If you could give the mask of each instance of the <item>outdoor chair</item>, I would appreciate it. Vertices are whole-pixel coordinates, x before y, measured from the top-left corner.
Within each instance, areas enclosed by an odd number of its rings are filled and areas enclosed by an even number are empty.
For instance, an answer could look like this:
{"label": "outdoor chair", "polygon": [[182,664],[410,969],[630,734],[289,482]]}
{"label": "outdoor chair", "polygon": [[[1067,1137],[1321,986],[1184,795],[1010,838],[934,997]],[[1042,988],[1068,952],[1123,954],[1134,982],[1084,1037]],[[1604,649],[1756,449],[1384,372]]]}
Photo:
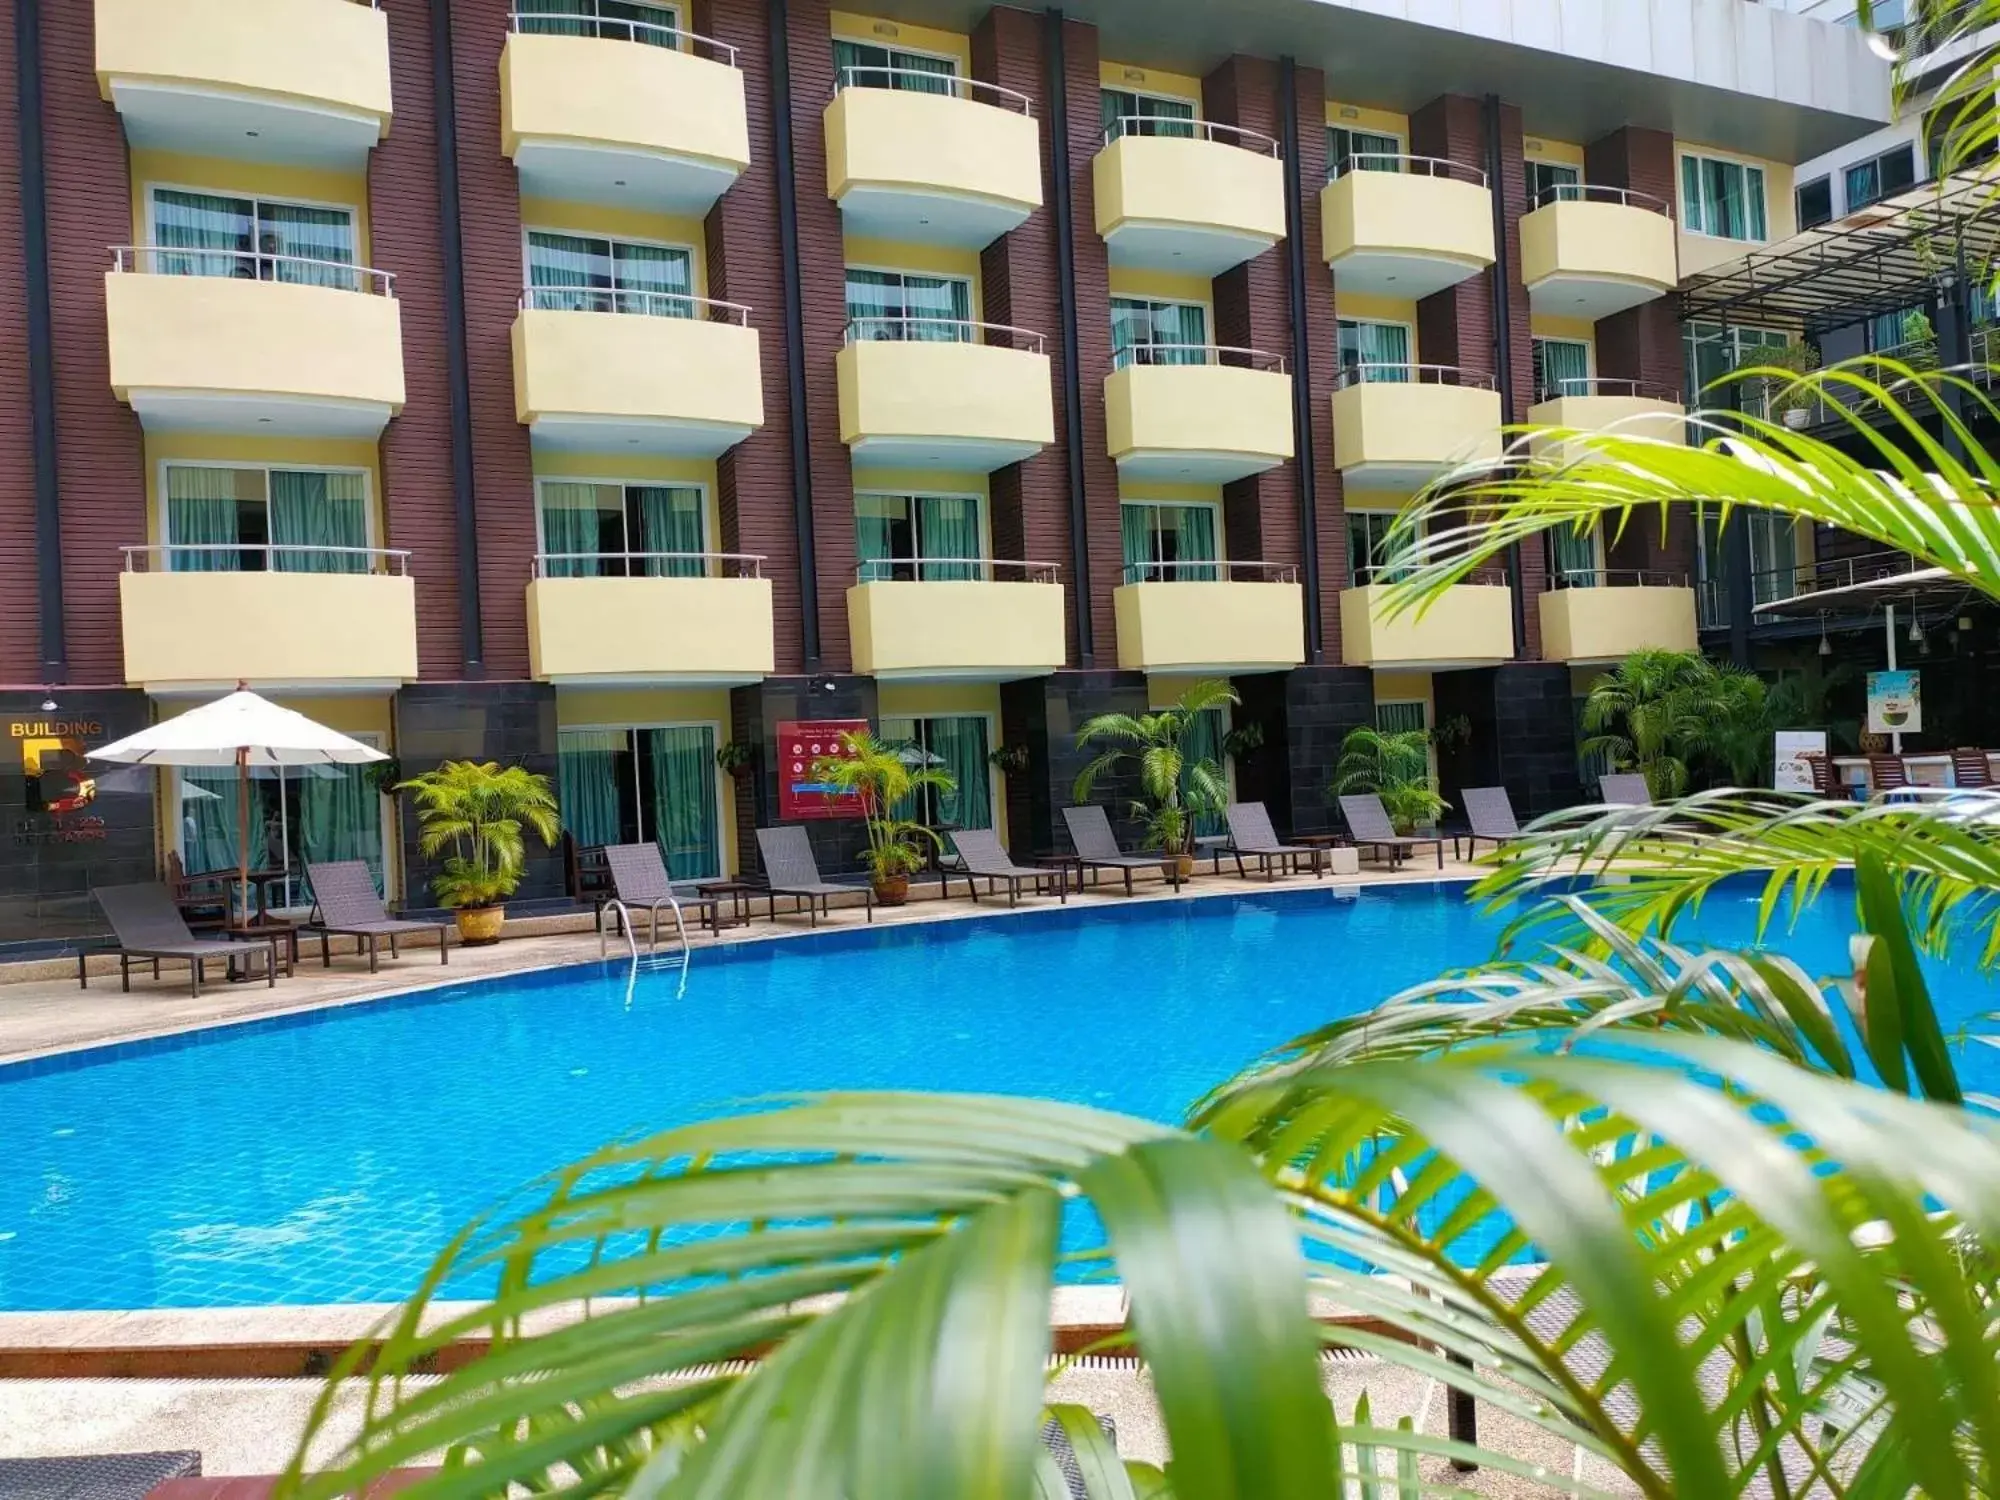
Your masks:
{"label": "outdoor chair", "polygon": [[1836,784],[1830,759],[1825,753],[1808,752],[1802,756],[1812,780],[1812,791],[1819,797],[1832,798],[1842,794]]}
{"label": "outdoor chair", "polygon": [[228,881],[216,873],[188,875],[181,853],[170,850],[167,856],[167,881],[173,901],[192,932],[199,934],[220,931],[228,925],[230,917],[230,894]]}
{"label": "outdoor chair", "polygon": [[[1068,887],[1067,871],[1057,868],[1041,868],[1016,865],[1000,844],[996,835],[991,829],[961,829],[952,834],[962,865],[955,873],[965,877],[975,904],[979,899],[977,880],[986,879],[990,895],[1001,881],[1007,882],[1010,906],[1016,905],[1024,883],[1033,892],[1045,894],[1052,890],[1065,905]],[[946,895],[953,872],[945,872]]]}
{"label": "outdoor chair", "polygon": [[1907,788],[1909,784],[1907,769],[1901,755],[1876,753],[1868,755],[1870,790],[1875,795]]}
{"label": "outdoor chair", "polygon": [[0,1458],[0,1495],[56,1500],[72,1497],[91,1500],[144,1500],[180,1480],[196,1478],[202,1474],[202,1454],[197,1451],[161,1451],[27,1458]]}
{"label": "outdoor chair", "polygon": [[872,923],[874,897],[871,887],[836,884],[822,879],[805,828],[793,825],[757,829],[757,840],[769,895],[772,920],[777,919],[777,899],[782,896],[799,900],[809,917],[809,926],[816,926],[818,914],[830,914],[829,899],[836,895],[862,894],[866,900],[867,920]]}
{"label": "outdoor chair", "polygon": [[1960,748],[1952,752],[1954,783],[1956,787],[1963,789],[1979,789],[1994,786],[1990,764],[1986,750],[1975,748]]}
{"label": "outdoor chair", "polygon": [[1645,775],[1634,773],[1607,773],[1600,777],[1599,796],[1602,803],[1615,806],[1649,807],[1654,804]]}
{"label": "outdoor chair", "polygon": [[[161,959],[185,961],[191,965],[191,997],[200,998],[205,961],[216,958],[232,964],[261,953],[265,962],[267,987],[274,987],[278,960],[277,939],[268,935],[242,940],[196,938],[175,906],[167,886],[157,881],[96,888],[91,893],[113,928],[120,964],[121,989],[129,993],[132,960],[150,960],[154,979],[159,977]],[[79,987],[87,987],[86,954],[78,953]]]}
{"label": "outdoor chair", "polygon": [[1478,843],[1483,840],[1501,848],[1520,835],[1520,827],[1505,786],[1462,789],[1460,794],[1470,826],[1468,850],[1476,855]]}
{"label": "outdoor chair", "polygon": [[1444,840],[1440,837],[1397,835],[1377,793],[1340,795],[1339,805],[1353,841],[1358,845],[1373,849],[1378,859],[1387,851],[1392,871],[1398,868],[1405,851],[1428,845],[1434,849],[1438,867],[1442,869]]}
{"label": "outdoor chair", "polygon": [[314,907],[300,931],[319,934],[324,968],[331,967],[331,938],[336,935],[355,938],[358,952],[366,951],[371,975],[379,971],[379,944],[386,937],[392,959],[400,958],[399,940],[407,935],[436,934],[441,964],[448,964],[449,923],[401,919],[390,916],[376,890],[372,873],[364,861],[308,862],[307,873],[314,897]]}
{"label": "outdoor chair", "polygon": [[652,951],[657,952],[660,909],[669,908],[679,917],[683,906],[694,906],[701,921],[720,933],[720,907],[714,898],[697,895],[684,896],[675,891],[657,844],[648,842],[634,844],[603,846],[602,853],[611,884],[611,893],[624,909],[627,918],[643,910],[649,917],[649,941]]}
{"label": "outdoor chair", "polygon": [[1235,856],[1239,877],[1247,878],[1246,858],[1256,859],[1267,880],[1275,880],[1278,869],[1287,868],[1296,875],[1301,860],[1308,861],[1315,878],[1323,878],[1329,863],[1329,851],[1323,847],[1283,843],[1278,837],[1263,802],[1231,803],[1225,811],[1229,835],[1229,851]]}
{"label": "outdoor chair", "polygon": [[1097,872],[1108,870],[1123,872],[1125,894],[1134,895],[1134,872],[1165,870],[1174,885],[1179,886],[1179,866],[1177,861],[1160,857],[1130,854],[1121,849],[1104,808],[1095,805],[1065,807],[1061,812],[1080,868]]}

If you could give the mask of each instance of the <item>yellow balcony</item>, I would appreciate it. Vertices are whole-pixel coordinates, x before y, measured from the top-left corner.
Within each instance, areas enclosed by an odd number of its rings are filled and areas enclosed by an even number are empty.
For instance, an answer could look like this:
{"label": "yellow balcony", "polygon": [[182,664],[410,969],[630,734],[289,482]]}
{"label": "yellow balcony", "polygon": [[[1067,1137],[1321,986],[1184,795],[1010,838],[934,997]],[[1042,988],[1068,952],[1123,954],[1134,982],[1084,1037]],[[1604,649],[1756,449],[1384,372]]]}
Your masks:
{"label": "yellow balcony", "polygon": [[1386,606],[1387,585],[1371,584],[1342,591],[1340,599],[1343,662],[1347,665],[1387,669],[1433,669],[1497,664],[1513,657],[1512,591],[1500,575],[1474,575],[1479,581],[1451,586],[1422,613],[1414,606],[1391,619]]}
{"label": "yellow balcony", "polygon": [[1559,587],[1542,594],[1538,602],[1545,659],[1581,663],[1616,661],[1641,648],[1691,652],[1698,648],[1695,594],[1684,578],[1664,572],[1615,570],[1565,577],[1588,586]]}
{"label": "yellow balcony", "polygon": [[898,69],[851,69],[860,85],[847,78],[824,114],[829,194],[841,207],[847,234],[980,249],[1024,222],[1043,201],[1038,127],[1025,96],[987,84],[923,74],[926,85],[949,86],[951,93],[933,93],[876,86],[898,75]]}
{"label": "yellow balcony", "polygon": [[[1664,391],[1654,392],[1635,381],[1595,379],[1586,382],[1564,381],[1565,389],[1575,392],[1531,405],[1526,418],[1533,425],[1584,433],[1607,433],[1619,436],[1677,443],[1686,442],[1685,407]],[[1558,458],[1581,457],[1582,444],[1562,444],[1553,439],[1538,435],[1530,438],[1530,449],[1538,459],[1560,448]]]}
{"label": "yellow balcony", "polygon": [[[849,342],[836,357],[841,436],[856,462],[881,466],[941,468],[987,472],[1027,458],[1054,441],[1051,370],[1039,336],[986,324],[902,325],[898,320],[861,319],[849,327]],[[964,337],[959,342],[897,336],[903,331],[954,329]],[[964,341],[977,335],[1007,340],[1020,347]]]}
{"label": "yellow balcony", "polygon": [[957,680],[999,682],[1051,674],[1065,663],[1064,597],[1052,565],[981,563],[978,579],[865,581],[848,590],[847,604],[855,672],[882,680],[929,681]]}
{"label": "yellow balcony", "polygon": [[1598,320],[1665,295],[1678,284],[1676,228],[1665,203],[1629,190],[1591,185],[1573,185],[1550,190],[1555,198],[1534,209],[1520,220],[1522,272],[1535,312]]}
{"label": "yellow balcony", "polygon": [[[407,553],[378,551],[338,553],[304,548],[245,547],[225,553],[242,571],[194,571],[213,564],[216,551],[135,547],[126,549],[126,567],[119,582],[126,681],[154,693],[223,691],[241,681],[257,689],[392,689],[418,677],[413,579],[407,575]],[[293,571],[330,566],[356,571]],[[191,571],[166,571],[171,564]]]}
{"label": "yellow balcony", "polygon": [[1154,353],[1154,358],[1185,359],[1190,362],[1128,364],[1109,375],[1104,384],[1108,451],[1126,477],[1222,484],[1276,467],[1293,456],[1292,387],[1281,360],[1246,349],[1191,348]]}
{"label": "yellow balcony", "polygon": [[381,10],[352,0],[95,0],[95,68],[101,94],[118,109],[132,145],[202,155],[244,157],[246,139],[253,139],[258,160],[356,167],[389,128],[391,113],[390,55],[386,18]]}
{"label": "yellow balcony", "polygon": [[1401,489],[1416,488],[1447,468],[1470,461],[1498,459],[1502,449],[1500,397],[1484,380],[1450,367],[1419,365],[1375,365],[1342,371],[1342,382],[1332,396],[1335,458],[1350,488]]}
{"label": "yellow balcony", "polygon": [[1096,227],[1114,265],[1166,270],[1212,278],[1255,257],[1284,239],[1283,168],[1275,141],[1258,133],[1205,122],[1188,122],[1189,137],[1122,134],[1123,120],[1112,127],[1113,139],[1096,155],[1093,168]]}
{"label": "yellow balcony", "polygon": [[757,681],[774,672],[773,594],[770,581],[760,576],[759,558],[711,558],[711,573],[729,570],[746,576],[651,577],[537,577],[527,586],[526,605],[531,675],[539,681],[584,685],[738,685]]}
{"label": "yellow balcony", "polygon": [[518,167],[523,195],[595,202],[703,217],[750,163],[744,82],[731,47],[692,34],[636,22],[601,23],[597,36],[549,35],[520,29],[559,22],[518,14],[500,59],[502,150]]}
{"label": "yellow balcony", "polygon": [[580,311],[548,303],[577,296],[544,288],[530,294],[512,329],[512,345],[517,416],[541,447],[585,451],[636,451],[699,458],[716,458],[762,425],[764,418],[758,333],[747,324],[747,309],[728,304],[645,293],[650,303],[675,305],[673,315],[628,311]]}
{"label": "yellow balcony", "polygon": [[210,431],[278,436],[376,437],[405,401],[400,312],[385,272],[260,254],[127,247],[117,251],[106,284],[110,379],[116,396],[131,406],[149,431]]}
{"label": "yellow balcony", "polygon": [[1113,591],[1120,670],[1160,673],[1237,673],[1285,670],[1304,661],[1302,591],[1288,569],[1254,564],[1215,564],[1218,579],[1127,583]]}
{"label": "yellow balcony", "polygon": [[1450,162],[1424,157],[1373,157],[1374,162],[1396,161],[1397,170],[1349,169],[1322,189],[1321,206],[1323,247],[1339,292],[1419,300],[1485,271],[1495,260],[1491,195],[1483,173]]}

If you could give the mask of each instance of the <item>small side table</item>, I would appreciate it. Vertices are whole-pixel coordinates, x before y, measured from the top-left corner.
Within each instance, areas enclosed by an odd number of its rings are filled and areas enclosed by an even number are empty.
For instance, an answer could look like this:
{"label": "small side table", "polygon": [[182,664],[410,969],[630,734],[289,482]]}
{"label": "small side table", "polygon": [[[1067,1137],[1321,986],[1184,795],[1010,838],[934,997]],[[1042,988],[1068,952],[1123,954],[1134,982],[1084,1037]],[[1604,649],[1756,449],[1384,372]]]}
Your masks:
{"label": "small side table", "polygon": [[[235,924],[222,929],[220,936],[232,941],[259,942],[273,939],[285,959],[285,977],[292,977],[298,962],[298,925],[293,922],[271,917],[264,917],[252,922]],[[247,968],[240,968],[232,961],[229,975],[234,982],[251,976]]]}
{"label": "small side table", "polygon": [[1074,892],[1079,895],[1085,894],[1085,867],[1080,857],[1076,853],[1055,852],[1035,855],[1031,861],[1034,866],[1056,870],[1063,873],[1065,886],[1070,883],[1070,872],[1074,872]]}
{"label": "small side table", "polygon": [[[695,888],[699,895],[714,899],[717,903],[713,910],[714,931],[718,933],[725,926],[747,926],[751,919],[754,899],[766,893],[761,885],[741,879],[726,879],[698,882]],[[730,909],[728,920],[724,919],[721,903],[723,897],[728,897]]]}

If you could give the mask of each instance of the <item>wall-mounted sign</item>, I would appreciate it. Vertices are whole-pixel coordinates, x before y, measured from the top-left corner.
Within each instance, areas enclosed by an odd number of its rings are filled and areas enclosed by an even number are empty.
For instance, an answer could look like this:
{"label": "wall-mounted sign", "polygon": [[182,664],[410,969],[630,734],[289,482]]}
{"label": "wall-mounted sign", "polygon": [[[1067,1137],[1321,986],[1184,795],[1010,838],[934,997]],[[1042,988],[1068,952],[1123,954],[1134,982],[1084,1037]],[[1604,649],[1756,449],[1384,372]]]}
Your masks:
{"label": "wall-mounted sign", "polygon": [[1811,792],[1815,787],[1810,757],[1827,755],[1827,736],[1824,730],[1780,730],[1775,733],[1774,787],[1779,790]]}
{"label": "wall-mounted sign", "polygon": [[814,780],[813,767],[822,758],[844,756],[843,735],[869,733],[871,724],[866,720],[785,721],[778,724],[779,816],[781,821],[860,818],[863,810],[860,797]]}
{"label": "wall-mounted sign", "polygon": [[1920,673],[1915,670],[1870,672],[1867,677],[1867,727],[1871,733],[1914,733],[1922,730]]}
{"label": "wall-mounted sign", "polygon": [[98,797],[97,781],[86,760],[92,742],[104,739],[104,725],[96,719],[14,719],[7,720],[7,744],[19,757],[24,783],[24,817],[15,828],[16,844],[101,842],[107,836],[104,820],[90,812]]}

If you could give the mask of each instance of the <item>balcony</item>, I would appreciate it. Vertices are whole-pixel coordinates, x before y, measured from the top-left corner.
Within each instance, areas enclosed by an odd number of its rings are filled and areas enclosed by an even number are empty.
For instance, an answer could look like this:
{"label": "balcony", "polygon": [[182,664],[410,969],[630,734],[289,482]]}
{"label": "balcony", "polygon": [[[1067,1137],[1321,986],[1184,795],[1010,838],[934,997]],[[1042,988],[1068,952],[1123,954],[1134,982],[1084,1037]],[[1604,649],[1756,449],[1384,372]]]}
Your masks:
{"label": "balcony", "polygon": [[1133,118],[1113,121],[1093,165],[1096,227],[1114,265],[1181,272],[1211,278],[1256,257],[1282,240],[1285,233],[1282,165],[1277,142],[1263,134],[1206,121],[1170,122]]}
{"label": "balcony", "polygon": [[1583,664],[1616,661],[1637,650],[1652,649],[1692,652],[1698,649],[1695,593],[1684,575],[1652,570],[1584,570],[1559,573],[1538,602],[1545,659]]}
{"label": "balcony", "polygon": [[1123,475],[1134,478],[1222,484],[1274,468],[1293,456],[1292,386],[1283,359],[1253,350],[1190,345],[1186,346],[1139,346],[1123,351],[1104,385],[1108,451]]}
{"label": "balcony", "polygon": [[1345,665],[1395,670],[1423,670],[1492,665],[1507,661],[1513,656],[1512,597],[1503,573],[1485,572],[1471,574],[1471,581],[1452,586],[1420,612],[1415,605],[1391,618],[1387,606],[1388,582],[1367,581],[1340,594],[1342,654]]}
{"label": "balcony", "polygon": [[888,467],[924,467],[989,472],[1029,457],[1054,441],[1051,371],[1041,335],[999,325],[935,319],[863,318],[848,325],[846,345],[836,358],[841,437],[856,462]]}
{"label": "balcony", "polygon": [[121,247],[106,281],[110,379],[116,396],[130,405],[148,431],[201,431],[308,437],[376,438],[405,402],[400,313],[389,274],[348,264],[233,251]]}
{"label": "balcony", "polygon": [[[1625,379],[1563,379],[1560,394],[1531,405],[1527,413],[1529,424],[1575,432],[1677,443],[1686,442],[1685,408],[1672,390]],[[1564,462],[1583,455],[1586,445],[1535,435],[1530,438],[1530,453],[1538,459],[1549,455]]]}
{"label": "balcony", "polygon": [[[687,32],[637,21],[596,19],[579,0],[576,16],[516,14],[500,63],[502,150],[517,165],[523,195],[575,199],[703,217],[750,163],[744,82],[733,47]],[[584,34],[551,34],[566,29]]]}
{"label": "balcony", "polygon": [[1335,458],[1349,487],[1381,489],[1414,489],[1459,463],[1497,460],[1502,452],[1500,398],[1488,380],[1447,365],[1366,364],[1343,369],[1332,397]]}
{"label": "balcony", "polygon": [[408,553],[396,550],[262,546],[126,547],[119,588],[126,681],[156,694],[224,691],[241,681],[262,690],[388,691],[418,677],[413,579],[408,574]]}
{"label": "balcony", "polygon": [[[841,207],[847,234],[981,249],[1025,221],[1042,203],[1041,157],[1037,125],[1027,96],[994,85],[891,68],[848,68],[824,117],[829,194]],[[903,79],[950,92],[934,93],[894,86]]]}
{"label": "balcony", "polygon": [[763,424],[764,414],[758,333],[748,325],[749,309],[736,304],[658,293],[610,293],[543,287],[525,293],[511,334],[517,416],[539,446],[577,451],[628,451],[699,458],[717,458]]}
{"label": "balcony", "polygon": [[1113,592],[1120,670],[1155,673],[1245,673],[1286,670],[1304,661],[1303,598],[1294,569],[1285,564],[1211,562],[1183,564],[1153,564],[1127,569],[1128,582]]}
{"label": "balcony", "polygon": [[[715,554],[538,555],[526,599],[531,676],[540,681],[573,685],[726,686],[753,683],[774,672],[773,586],[762,575],[762,557]],[[596,576],[559,576],[587,568],[598,570]]]}
{"label": "balcony", "polygon": [[1667,203],[1632,190],[1588,184],[1554,186],[1536,198],[1537,206],[1520,221],[1522,272],[1535,312],[1598,320],[1663,296],[1678,284],[1676,229]]}
{"label": "balcony", "polygon": [[[847,604],[855,672],[887,681],[964,681],[1001,682],[1051,674],[1065,663],[1064,597],[1054,564],[986,560],[929,566],[951,573],[972,573],[974,577],[923,577],[924,564],[863,563],[857,584],[847,592]],[[907,576],[882,577],[890,567]]]}
{"label": "balcony", "polygon": [[95,65],[100,93],[117,108],[132,146],[198,155],[243,157],[249,138],[258,160],[357,169],[388,130],[391,116],[390,50],[385,15],[369,0],[95,0]]}
{"label": "balcony", "polygon": [[1431,157],[1373,155],[1333,166],[1341,173],[1321,191],[1322,244],[1339,292],[1419,300],[1489,269],[1495,258],[1492,199],[1484,173],[1451,161]]}

